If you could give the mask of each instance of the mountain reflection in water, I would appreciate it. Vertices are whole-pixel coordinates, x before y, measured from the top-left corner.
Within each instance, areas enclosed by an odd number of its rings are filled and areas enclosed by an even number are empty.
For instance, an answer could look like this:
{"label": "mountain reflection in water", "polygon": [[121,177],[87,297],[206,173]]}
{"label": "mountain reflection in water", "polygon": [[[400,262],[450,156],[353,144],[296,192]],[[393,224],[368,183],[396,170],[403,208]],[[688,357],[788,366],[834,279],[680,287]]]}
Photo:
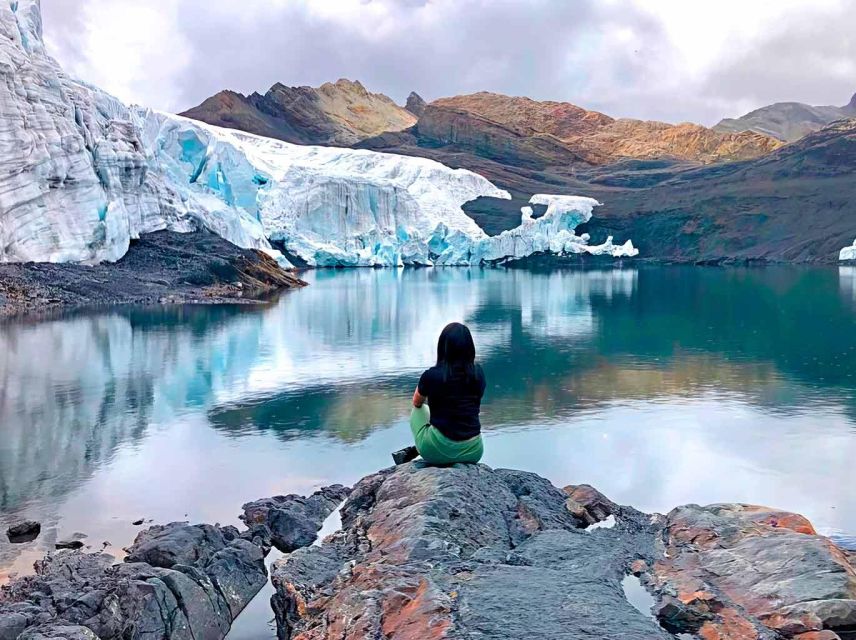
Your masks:
{"label": "mountain reflection in water", "polygon": [[389,451],[407,443],[408,399],[420,372],[434,360],[436,336],[447,322],[460,319],[471,325],[489,384],[482,417],[488,436],[488,464],[535,470],[558,483],[591,482],[619,501],[662,511],[683,502],[746,500],[804,511],[822,527],[856,530],[856,501],[851,492],[856,429],[856,269],[726,269],[645,267],[637,270],[531,272],[472,269],[320,271],[308,274],[313,285],[262,308],[210,307],[127,309],[0,325],[0,528],[23,516],[42,518],[46,530],[38,541],[18,548],[0,541],[0,569],[27,570],[28,553],[45,549],[57,538],[82,529],[96,547],[105,539],[118,549],[135,535],[129,522],[143,516],[160,521],[190,519],[233,522],[242,502],[273,493],[303,492],[328,482],[350,482],[388,463]]}

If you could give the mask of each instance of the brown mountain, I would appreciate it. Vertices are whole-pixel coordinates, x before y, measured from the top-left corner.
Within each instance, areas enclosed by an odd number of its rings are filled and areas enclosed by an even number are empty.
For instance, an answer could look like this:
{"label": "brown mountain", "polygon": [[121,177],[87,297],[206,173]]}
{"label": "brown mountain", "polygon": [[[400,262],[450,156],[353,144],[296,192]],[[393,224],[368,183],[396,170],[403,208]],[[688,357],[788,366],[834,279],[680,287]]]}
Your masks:
{"label": "brown mountain", "polygon": [[388,131],[399,131],[415,125],[417,117],[384,95],[369,92],[358,82],[342,79],[334,83],[326,83],[317,88],[309,87],[290,87],[277,83],[264,95],[256,93],[249,96],[230,91],[222,91],[181,115],[214,125],[238,129],[252,133],[296,143],[347,146]]}
{"label": "brown mountain", "polygon": [[[542,145],[548,139],[553,139],[559,146],[566,147],[570,154],[590,164],[600,165],[626,158],[648,159],[667,158],[705,163],[750,159],[761,156],[781,146],[782,142],[754,132],[720,133],[696,124],[685,123],[674,125],[660,122],[629,119],[615,119],[599,112],[586,110],[569,103],[547,101],[541,102],[522,97],[513,97],[487,92],[441,99],[431,104],[419,120],[419,133],[438,142],[474,146],[482,154],[493,155],[502,149],[491,149],[491,141],[479,135],[486,121],[504,127],[515,136],[538,139]],[[477,116],[479,123],[466,123],[468,116]]]}

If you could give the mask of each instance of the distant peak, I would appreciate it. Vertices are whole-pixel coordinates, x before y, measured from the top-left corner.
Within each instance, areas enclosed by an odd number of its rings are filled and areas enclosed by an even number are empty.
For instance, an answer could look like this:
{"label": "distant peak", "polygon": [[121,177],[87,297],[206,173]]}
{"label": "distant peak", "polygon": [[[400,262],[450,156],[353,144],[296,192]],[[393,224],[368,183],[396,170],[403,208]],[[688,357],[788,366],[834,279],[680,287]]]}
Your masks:
{"label": "distant peak", "polygon": [[414,91],[409,94],[405,106],[405,110],[406,110],[417,117],[421,117],[424,112],[427,105],[424,99],[419,94]]}
{"label": "distant peak", "polygon": [[849,103],[843,108],[846,110],[851,112],[856,113],[856,94],[855,92]]}
{"label": "distant peak", "polygon": [[334,83],[326,83],[341,90],[358,93],[367,94],[368,92],[359,80],[352,80],[345,78],[340,78]]}

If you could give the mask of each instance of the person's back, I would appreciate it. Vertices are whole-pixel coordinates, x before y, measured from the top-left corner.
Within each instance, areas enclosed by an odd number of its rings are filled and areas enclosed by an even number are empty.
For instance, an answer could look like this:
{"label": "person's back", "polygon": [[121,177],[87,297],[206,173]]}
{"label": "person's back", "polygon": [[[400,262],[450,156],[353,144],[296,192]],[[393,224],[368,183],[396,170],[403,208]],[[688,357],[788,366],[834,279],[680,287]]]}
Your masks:
{"label": "person's back", "polygon": [[423,372],[416,391],[423,397],[429,399],[431,417],[429,422],[448,438],[457,441],[467,440],[481,434],[480,407],[486,384],[483,371],[477,363],[470,368],[459,366],[436,365]]}
{"label": "person's back", "polygon": [[475,363],[475,349],[471,334],[467,326],[454,322],[444,329],[438,342],[437,364],[423,372],[413,398],[413,410],[411,416],[411,427],[418,452],[428,464],[449,465],[457,463],[477,463],[484,453],[481,435],[480,408],[486,385],[484,373],[480,366]]}

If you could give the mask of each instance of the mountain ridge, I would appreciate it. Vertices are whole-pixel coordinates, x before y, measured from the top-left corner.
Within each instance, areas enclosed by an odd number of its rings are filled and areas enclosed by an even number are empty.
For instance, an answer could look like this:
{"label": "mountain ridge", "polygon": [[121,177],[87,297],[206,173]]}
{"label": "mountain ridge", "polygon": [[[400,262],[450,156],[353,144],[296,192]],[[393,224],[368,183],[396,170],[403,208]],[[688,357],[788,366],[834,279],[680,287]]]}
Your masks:
{"label": "mountain ridge", "polygon": [[725,118],[712,128],[713,130],[725,133],[735,133],[751,131],[773,137],[784,142],[793,142],[838,120],[856,117],[856,92],[848,104],[841,107],[831,106],[815,106],[793,101],[778,102],[756,109],[736,118]]}
{"label": "mountain ridge", "polygon": [[342,78],[334,82],[327,82],[316,88],[307,86],[290,87],[278,81],[265,94],[255,93],[246,95],[233,91],[221,91],[180,115],[218,126],[237,129],[298,144],[322,144],[334,146],[347,146],[388,131],[399,131],[414,125],[417,119],[415,115],[383,94],[369,92],[360,82]]}

